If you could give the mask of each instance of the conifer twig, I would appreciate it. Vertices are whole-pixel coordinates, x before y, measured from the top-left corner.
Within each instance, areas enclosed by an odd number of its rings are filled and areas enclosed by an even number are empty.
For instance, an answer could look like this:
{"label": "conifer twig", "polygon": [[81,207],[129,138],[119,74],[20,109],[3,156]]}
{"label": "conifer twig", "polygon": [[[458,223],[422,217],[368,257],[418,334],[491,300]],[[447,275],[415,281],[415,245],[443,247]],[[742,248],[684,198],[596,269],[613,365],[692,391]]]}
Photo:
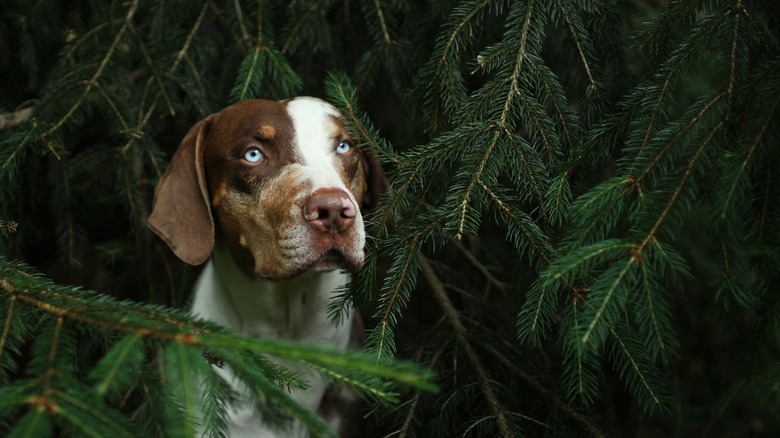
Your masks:
{"label": "conifer twig", "polygon": [[502,435],[508,438],[512,436],[511,429],[505,414],[505,411],[491,386],[490,379],[469,339],[466,328],[463,324],[457,311],[448,296],[443,285],[425,256],[420,253],[420,271],[429,283],[434,296],[441,306],[461,345],[469,361],[474,368],[482,391],[495,416]]}
{"label": "conifer twig", "polygon": [[9,299],[9,302],[6,313],[3,327],[3,331],[0,337],[0,359],[2,359],[5,348],[5,344],[9,334],[10,330],[11,322],[16,302],[16,297],[12,295]]}
{"label": "conifer twig", "polygon": [[379,0],[374,0],[374,4],[377,12],[378,19],[382,32],[385,44],[389,46],[393,44],[393,42],[389,34],[388,28],[385,20],[381,5]]}
{"label": "conifer twig", "polygon": [[[398,431],[399,438],[403,438],[406,437],[408,432],[411,428],[415,410],[418,406],[421,394],[421,391],[417,391],[411,402],[410,400],[411,405],[401,427]],[[443,353],[443,349],[440,348],[428,362],[429,369],[433,369],[435,367]]]}
{"label": "conifer twig", "polygon": [[507,122],[515,95],[520,95],[519,91],[520,75],[526,55],[529,29],[531,24],[533,5],[534,1],[530,0],[526,6],[527,10],[520,35],[518,51],[513,68],[508,92],[499,118],[494,127],[495,132],[489,146],[486,148],[478,167],[472,176],[468,186],[465,191],[460,207],[460,221],[456,235],[456,239],[461,239],[464,231],[468,204],[474,188],[481,179],[482,174],[498,144],[501,135],[504,134],[507,127]]}
{"label": "conifer twig", "polygon": [[491,0],[484,0],[479,6],[475,8],[466,16],[460,22],[451,33],[446,45],[442,51],[442,55],[438,62],[441,66],[447,63],[449,58],[449,50],[454,44],[456,37],[460,32],[463,27],[465,27],[468,22],[491,2]]}
{"label": "conifer twig", "polygon": [[675,73],[683,68],[683,64],[686,58],[694,56],[696,52],[695,49],[707,42],[709,36],[715,29],[717,23],[713,20],[698,36],[692,45],[686,50],[679,53],[679,59],[673,58],[676,62],[669,68],[664,77],[660,91],[658,93],[658,98],[651,112],[643,140],[636,154],[630,173],[633,171],[633,167],[641,157],[645,147],[649,144],[652,137],[654,127],[659,114],[663,114],[662,107],[667,91],[672,84]]}
{"label": "conifer twig", "polygon": [[688,177],[692,174],[696,163],[700,155],[715,135],[724,125],[724,121],[721,121],[713,128],[708,137],[704,140],[691,159],[689,164],[684,173],[681,180],[669,201],[644,239],[631,257],[631,260],[638,260],[643,250],[651,240],[653,240],[658,229],[667,217],[669,212],[681,194]]}
{"label": "conifer twig", "polygon": [[640,183],[661,160],[678,139],[681,138],[683,134],[700,121],[705,114],[721,99],[726,95],[726,92],[722,92],[709,101],[697,114],[693,116],[683,128],[677,132],[673,138],[669,140],[663,148],[656,155],[653,160],[645,169],[640,176],[636,178],[635,182],[636,184]]}
{"label": "conifer twig", "polygon": [[58,130],[65,124],[81,105],[89,94],[92,89],[97,83],[111,59],[114,52],[120,44],[124,35],[126,30],[131,26],[133,18],[139,4],[139,0],[134,0],[130,7],[121,27],[104,57],[94,74],[86,83],[85,89],[77,101],[71,107],[67,113],[46,132],[45,136],[50,135]]}
{"label": "conifer twig", "polygon": [[594,89],[598,87],[598,84],[593,75],[581,42],[576,31],[569,15],[566,11],[566,6],[562,5],[560,0],[556,0],[560,10],[577,48],[578,53],[591,85]]}
{"label": "conifer twig", "polygon": [[135,26],[130,26],[130,31],[135,37],[140,51],[150,70],[150,75],[149,82],[157,82],[160,93],[162,93],[163,97],[168,108],[168,112],[171,117],[174,117],[176,112],[173,106],[172,100],[166,91],[162,79],[156,70],[151,56],[148,52]]}
{"label": "conifer twig", "polygon": [[247,48],[251,48],[251,38],[244,22],[242,11],[239,0],[234,0],[233,3],[236,15],[236,19],[240,29],[241,33],[242,41],[246,43]]}
{"label": "conifer twig", "polygon": [[570,418],[593,437],[606,437],[606,434],[599,429],[583,415],[570,405],[563,400],[554,392],[543,385],[533,376],[520,367],[513,363],[504,355],[488,344],[481,344],[481,347],[497,358],[503,365],[509,369],[526,384],[531,387],[549,402],[556,406],[562,413]]}
{"label": "conifer twig", "polygon": [[[196,21],[187,37],[182,47],[179,51],[169,71],[175,71],[181,61],[185,58],[202,23],[205,17],[209,3],[205,2]],[[149,122],[155,111],[159,100],[161,91],[158,91],[152,104],[150,105],[143,118],[139,120],[138,125],[134,132],[141,133]],[[136,142],[140,136],[132,136],[129,140],[120,150],[124,155]],[[152,160],[159,176],[162,172],[156,167],[156,161]]]}
{"label": "conifer twig", "polygon": [[508,288],[508,285],[494,277],[486,267],[463,245],[461,241],[450,238],[449,240],[469,261],[485,278],[499,290],[504,291]]}
{"label": "conifer twig", "polygon": [[729,61],[729,80],[727,89],[728,99],[728,103],[726,113],[726,120],[730,119],[734,95],[734,86],[736,81],[737,55],[737,49],[740,30],[742,12],[744,9],[743,0],[737,0],[737,4],[733,7],[733,12],[735,16],[734,21],[734,28],[732,38],[731,49]]}

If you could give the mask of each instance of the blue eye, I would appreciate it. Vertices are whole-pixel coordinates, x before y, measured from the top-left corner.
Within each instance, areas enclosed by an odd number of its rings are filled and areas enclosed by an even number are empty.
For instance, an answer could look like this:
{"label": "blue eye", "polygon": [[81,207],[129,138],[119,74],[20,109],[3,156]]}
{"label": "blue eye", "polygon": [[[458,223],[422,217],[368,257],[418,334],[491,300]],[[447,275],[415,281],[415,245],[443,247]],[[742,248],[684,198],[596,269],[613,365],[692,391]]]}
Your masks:
{"label": "blue eye", "polygon": [[336,149],[336,153],[343,155],[349,153],[353,146],[352,146],[351,142],[350,142],[346,140],[342,140],[338,145]]}
{"label": "blue eye", "polygon": [[247,162],[252,163],[258,163],[266,159],[260,148],[252,147],[245,152],[243,157]]}

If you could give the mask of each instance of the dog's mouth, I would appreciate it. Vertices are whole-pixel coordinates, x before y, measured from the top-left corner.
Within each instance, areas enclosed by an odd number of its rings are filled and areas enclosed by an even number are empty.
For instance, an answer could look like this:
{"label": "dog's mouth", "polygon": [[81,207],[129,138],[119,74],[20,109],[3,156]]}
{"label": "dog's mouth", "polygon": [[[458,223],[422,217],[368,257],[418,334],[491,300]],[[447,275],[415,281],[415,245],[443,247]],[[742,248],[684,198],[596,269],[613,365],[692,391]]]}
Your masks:
{"label": "dog's mouth", "polygon": [[338,250],[334,248],[327,251],[320,257],[314,261],[310,269],[313,269],[319,271],[327,271],[337,269],[347,269],[351,271],[355,271],[359,270],[362,264],[362,261],[355,261],[348,257]]}

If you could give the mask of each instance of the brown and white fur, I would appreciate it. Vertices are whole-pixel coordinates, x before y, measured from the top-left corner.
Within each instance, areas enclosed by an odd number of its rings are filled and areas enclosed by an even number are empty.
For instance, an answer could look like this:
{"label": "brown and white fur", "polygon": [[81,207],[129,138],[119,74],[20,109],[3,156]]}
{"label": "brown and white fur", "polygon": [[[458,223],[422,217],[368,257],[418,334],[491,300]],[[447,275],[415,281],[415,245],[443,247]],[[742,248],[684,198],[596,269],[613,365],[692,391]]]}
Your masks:
{"label": "brown and white fur", "polygon": [[[337,109],[319,99],[304,97],[285,101],[251,100],[234,104],[196,124],[185,137],[157,187],[149,225],[183,261],[195,265],[207,262],[195,285],[192,312],[244,335],[332,345],[344,349],[350,340],[353,315],[349,314],[339,326],[330,324],[325,309],[335,290],[349,282],[349,272],[363,266],[365,236],[363,213],[382,188],[381,167],[359,150],[345,129]],[[230,436],[306,436],[305,428],[294,422],[290,431],[275,431],[265,425],[251,402],[242,402],[228,410]],[[310,386],[307,390],[292,390],[291,397],[310,410],[319,411],[328,382],[310,370],[300,369]],[[240,393],[243,389],[226,370],[217,369]]]}

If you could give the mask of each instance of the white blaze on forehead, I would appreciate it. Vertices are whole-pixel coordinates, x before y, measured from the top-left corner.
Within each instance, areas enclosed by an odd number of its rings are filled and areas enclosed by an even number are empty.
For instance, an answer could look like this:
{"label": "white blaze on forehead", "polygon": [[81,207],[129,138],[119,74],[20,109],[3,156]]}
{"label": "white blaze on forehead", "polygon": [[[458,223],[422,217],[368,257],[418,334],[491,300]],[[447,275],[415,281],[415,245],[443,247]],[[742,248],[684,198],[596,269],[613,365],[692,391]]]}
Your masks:
{"label": "white blaze on forehead", "polygon": [[334,122],[333,117],[339,117],[339,113],[335,108],[323,101],[315,98],[303,97],[288,101],[287,110],[292,122],[294,135],[293,141],[299,152],[306,177],[312,181],[314,189],[322,187],[335,187],[344,189],[349,193],[336,168],[335,148],[339,133],[339,128]]}

